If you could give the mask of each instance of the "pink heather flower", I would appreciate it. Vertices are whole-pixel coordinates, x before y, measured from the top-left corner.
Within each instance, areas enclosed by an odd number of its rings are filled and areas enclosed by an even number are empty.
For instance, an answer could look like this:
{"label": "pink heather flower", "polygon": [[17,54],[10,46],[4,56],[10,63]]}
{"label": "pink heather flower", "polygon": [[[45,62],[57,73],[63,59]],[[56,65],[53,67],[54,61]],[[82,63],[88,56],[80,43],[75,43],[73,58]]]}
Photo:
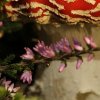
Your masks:
{"label": "pink heather flower", "polygon": [[32,81],[32,72],[27,70],[25,70],[21,76],[20,79],[21,81],[22,79],[23,83],[28,82],[29,85]]}
{"label": "pink heather flower", "polygon": [[47,58],[51,58],[55,56],[55,54],[54,50],[50,47],[45,45],[46,44],[42,41],[40,42],[39,40],[38,43],[33,49],[37,52],[42,56]]}
{"label": "pink heather flower", "polygon": [[26,54],[23,54],[21,57],[20,55],[21,58],[26,60],[30,60],[34,59],[34,55],[32,50],[29,48],[25,47],[24,50],[25,48]]}
{"label": "pink heather flower", "polygon": [[14,89],[13,87],[13,92],[17,92],[20,88],[21,87],[15,87]]}
{"label": "pink heather flower", "polygon": [[94,58],[94,54],[93,53],[89,53],[87,57],[87,61],[92,61]]}
{"label": "pink heather flower", "polygon": [[5,79],[2,84],[6,87],[4,88],[10,92],[16,92],[21,88],[19,87],[14,87],[14,83],[11,84],[11,83],[10,79],[9,81],[5,81],[7,80]]}
{"label": "pink heather flower", "polygon": [[13,82],[10,86],[9,84],[8,91],[11,92],[12,92],[14,87],[14,83]]}
{"label": "pink heather flower", "polygon": [[0,22],[0,27],[4,26],[3,25],[3,22],[1,20]]}
{"label": "pink heather flower", "polygon": [[88,45],[95,49],[97,46],[95,42],[94,41],[93,37],[91,35],[90,37],[86,36],[85,35],[84,39],[87,45]]}
{"label": "pink heather flower", "polygon": [[74,49],[78,51],[83,51],[83,48],[81,44],[77,39],[73,39],[74,45]]}
{"label": "pink heather flower", "polygon": [[16,92],[21,88],[19,87],[14,87],[14,83],[13,83],[10,85],[9,86],[7,90],[10,92]]}
{"label": "pink heather flower", "polygon": [[59,53],[60,52],[59,48],[57,44],[51,44],[50,46],[55,52]]}
{"label": "pink heather flower", "polygon": [[5,78],[4,81],[2,83],[5,87],[6,91],[11,83],[11,81],[9,79],[7,82]]}
{"label": "pink heather flower", "polygon": [[59,72],[63,72],[66,67],[67,67],[65,63],[61,63],[61,64],[58,69]]}
{"label": "pink heather flower", "polygon": [[59,42],[57,42],[56,46],[58,49],[59,50],[63,52],[70,53],[72,52],[71,47],[68,40],[66,38],[62,38]]}
{"label": "pink heather flower", "polygon": [[78,58],[77,61],[76,65],[76,69],[79,69],[83,62],[83,59],[82,58]]}

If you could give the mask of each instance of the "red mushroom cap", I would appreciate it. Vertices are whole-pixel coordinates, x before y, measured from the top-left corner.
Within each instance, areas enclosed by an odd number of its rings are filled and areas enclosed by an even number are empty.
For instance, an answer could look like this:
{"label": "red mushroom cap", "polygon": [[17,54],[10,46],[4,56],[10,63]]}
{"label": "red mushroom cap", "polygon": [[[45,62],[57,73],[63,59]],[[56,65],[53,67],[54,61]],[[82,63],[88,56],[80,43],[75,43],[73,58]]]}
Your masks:
{"label": "red mushroom cap", "polygon": [[45,19],[49,19],[50,15],[50,11],[51,12],[62,18],[67,21],[72,22],[87,21],[87,19],[91,20],[96,21],[100,20],[100,0],[19,0],[19,2],[20,8],[21,6],[26,7],[26,8],[28,12],[30,17],[32,17],[36,18],[36,20],[42,21],[43,19],[43,22],[47,20]]}

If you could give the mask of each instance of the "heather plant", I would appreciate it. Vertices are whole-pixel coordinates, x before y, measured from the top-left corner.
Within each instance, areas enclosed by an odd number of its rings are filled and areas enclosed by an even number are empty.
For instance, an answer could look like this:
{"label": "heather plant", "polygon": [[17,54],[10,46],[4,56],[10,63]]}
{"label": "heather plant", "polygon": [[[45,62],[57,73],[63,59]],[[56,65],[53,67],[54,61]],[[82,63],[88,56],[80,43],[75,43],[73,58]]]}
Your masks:
{"label": "heather plant", "polygon": [[[84,42],[85,46],[80,42],[78,38],[74,37],[71,38],[71,39],[73,43],[70,43],[69,39],[66,37],[62,38],[54,43],[51,43],[47,44],[44,40],[40,40],[37,36],[35,37],[34,38],[33,34],[37,34],[36,31],[31,33],[30,35],[31,31],[30,28],[27,32],[28,27],[29,28],[30,23],[32,25],[37,23],[32,20],[30,22],[29,16],[26,18],[27,14],[25,12],[25,16],[20,10],[24,10],[20,8],[19,9],[19,10],[14,9],[14,13],[13,11],[5,11],[4,7],[6,7],[4,5],[10,1],[14,0],[1,0],[0,5],[0,100],[40,100],[36,97],[28,99],[25,99],[25,93],[22,91],[26,91],[24,86],[28,87],[33,84],[35,83],[35,78],[36,70],[38,70],[38,66],[42,65],[43,68],[44,66],[44,70],[49,67],[52,61],[59,61],[61,62],[57,69],[59,73],[59,74],[65,70],[67,70],[67,67],[70,67],[67,62],[71,61],[73,57],[74,58],[75,58],[76,63],[74,67],[75,67],[75,70],[79,70],[84,62],[83,57],[83,55],[86,55],[87,59],[88,62],[93,60],[95,56],[95,52],[100,50],[100,49],[97,45],[94,40],[94,38],[91,33],[89,34],[85,34],[83,38],[82,38]],[[17,16],[19,15],[23,16],[20,18]],[[24,18],[29,19],[27,20],[23,21]],[[17,2],[17,0],[16,0],[13,2]],[[35,31],[35,26],[34,29]],[[25,34],[30,34],[28,35]]]}

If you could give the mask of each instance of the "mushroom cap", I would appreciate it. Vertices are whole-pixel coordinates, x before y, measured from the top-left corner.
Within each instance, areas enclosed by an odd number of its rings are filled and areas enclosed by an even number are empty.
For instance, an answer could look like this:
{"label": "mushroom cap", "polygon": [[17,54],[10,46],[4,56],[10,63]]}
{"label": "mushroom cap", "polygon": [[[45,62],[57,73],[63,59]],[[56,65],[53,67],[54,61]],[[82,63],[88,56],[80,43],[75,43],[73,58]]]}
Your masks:
{"label": "mushroom cap", "polygon": [[[19,0],[19,1],[15,3],[19,4],[20,9],[22,9],[24,6],[29,16],[34,18],[38,21],[44,22],[48,20],[49,21],[51,14],[50,14],[51,12],[60,17],[66,21],[71,22],[76,22],[74,23],[81,21],[86,21],[90,20],[95,22],[100,20],[100,0]],[[11,2],[10,1],[9,5],[7,3],[7,7],[8,6],[12,6],[13,9],[13,6]]]}

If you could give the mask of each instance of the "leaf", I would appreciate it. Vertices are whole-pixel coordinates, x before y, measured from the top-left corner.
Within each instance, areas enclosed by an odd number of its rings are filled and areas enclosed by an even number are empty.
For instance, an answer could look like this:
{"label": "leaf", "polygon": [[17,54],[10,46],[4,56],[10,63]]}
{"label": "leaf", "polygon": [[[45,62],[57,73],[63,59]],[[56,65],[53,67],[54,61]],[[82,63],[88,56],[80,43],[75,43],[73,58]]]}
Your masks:
{"label": "leaf", "polygon": [[14,61],[15,56],[16,55],[12,54],[8,56],[4,59],[5,64],[8,64],[12,62],[13,59]]}
{"label": "leaf", "polygon": [[20,92],[16,93],[13,100],[25,100],[25,96]]}
{"label": "leaf", "polygon": [[17,79],[17,75],[16,77],[17,73],[17,70],[11,69],[13,70],[8,70],[4,72],[8,77],[15,79]]}
{"label": "leaf", "polygon": [[8,93],[5,89],[4,87],[0,86],[0,100],[6,100],[7,95]]}

